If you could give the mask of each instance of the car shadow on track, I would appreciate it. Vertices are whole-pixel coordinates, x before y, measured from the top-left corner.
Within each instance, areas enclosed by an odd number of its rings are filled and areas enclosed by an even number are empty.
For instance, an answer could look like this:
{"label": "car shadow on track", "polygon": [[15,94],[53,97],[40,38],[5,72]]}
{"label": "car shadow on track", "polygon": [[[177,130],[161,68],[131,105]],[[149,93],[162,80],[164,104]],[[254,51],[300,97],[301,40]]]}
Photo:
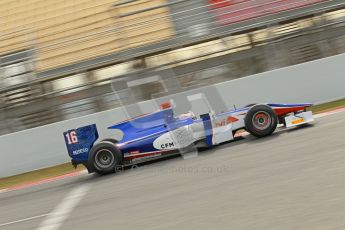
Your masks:
{"label": "car shadow on track", "polygon": [[266,137],[258,138],[252,135],[246,135],[243,137],[238,137],[231,141],[223,143],[222,144],[211,149],[212,151],[216,151],[218,149],[223,149],[239,145],[245,143],[252,144],[256,144],[261,143],[274,141],[274,139],[278,138],[283,134],[293,132],[298,132],[299,130],[303,130],[308,129],[314,127],[314,125],[312,124],[305,124],[300,126],[289,128],[281,127],[277,128],[277,129],[273,134]]}

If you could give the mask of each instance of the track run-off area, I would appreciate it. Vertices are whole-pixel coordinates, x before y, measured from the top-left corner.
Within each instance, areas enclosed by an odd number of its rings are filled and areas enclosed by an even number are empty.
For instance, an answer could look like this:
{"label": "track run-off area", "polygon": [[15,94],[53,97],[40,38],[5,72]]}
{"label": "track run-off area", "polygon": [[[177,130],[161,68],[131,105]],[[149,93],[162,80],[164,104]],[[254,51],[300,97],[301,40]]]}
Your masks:
{"label": "track run-off area", "polygon": [[272,136],[260,139],[247,135],[242,139],[201,152],[195,157],[185,160],[181,157],[165,160],[123,171],[119,173],[102,177],[83,173],[20,187],[16,189],[2,191],[0,195],[0,229],[13,230],[31,229],[36,230],[81,229],[85,230],[102,229],[139,229],[143,230],[154,229],[246,229],[250,230],[285,229],[319,230],[324,229],[345,229],[345,111],[339,111],[316,116],[316,120],[312,125],[290,129],[278,129]]}

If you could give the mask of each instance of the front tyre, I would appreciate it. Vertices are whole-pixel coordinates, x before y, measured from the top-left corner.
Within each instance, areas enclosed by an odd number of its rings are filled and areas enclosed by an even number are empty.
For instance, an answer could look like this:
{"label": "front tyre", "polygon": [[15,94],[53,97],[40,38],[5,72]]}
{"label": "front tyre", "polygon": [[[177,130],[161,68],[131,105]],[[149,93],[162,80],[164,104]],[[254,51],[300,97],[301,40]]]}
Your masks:
{"label": "front tyre", "polygon": [[95,172],[102,175],[111,173],[115,172],[115,170],[118,166],[122,164],[122,156],[121,152],[114,143],[106,141],[103,141],[99,143],[95,145],[94,145],[90,152],[88,164],[92,169]]}
{"label": "front tyre", "polygon": [[278,120],[277,116],[272,108],[266,105],[254,105],[248,112],[245,118],[245,127],[248,132],[253,135],[260,138],[260,137],[264,137],[272,134],[275,130],[277,126]]}

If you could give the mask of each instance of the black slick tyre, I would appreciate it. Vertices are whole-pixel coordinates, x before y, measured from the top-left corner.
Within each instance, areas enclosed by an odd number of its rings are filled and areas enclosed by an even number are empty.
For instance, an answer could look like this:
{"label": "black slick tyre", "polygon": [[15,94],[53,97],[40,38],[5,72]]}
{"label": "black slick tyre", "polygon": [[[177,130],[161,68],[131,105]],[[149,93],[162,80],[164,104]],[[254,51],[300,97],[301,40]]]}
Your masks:
{"label": "black slick tyre", "polygon": [[111,138],[108,138],[104,139],[100,142],[110,142],[114,144],[118,143],[118,140]]}
{"label": "black slick tyre", "polygon": [[245,127],[248,132],[253,135],[260,138],[260,137],[264,137],[272,134],[275,130],[277,126],[278,122],[278,118],[273,109],[269,106],[261,104],[253,106],[246,115],[245,120]]}
{"label": "black slick tyre", "polygon": [[116,168],[122,164],[122,159],[123,159],[121,151],[120,151],[114,143],[107,141],[102,141],[93,146],[90,152],[88,161],[88,165],[92,171],[96,172],[98,174],[103,175],[115,172]]}

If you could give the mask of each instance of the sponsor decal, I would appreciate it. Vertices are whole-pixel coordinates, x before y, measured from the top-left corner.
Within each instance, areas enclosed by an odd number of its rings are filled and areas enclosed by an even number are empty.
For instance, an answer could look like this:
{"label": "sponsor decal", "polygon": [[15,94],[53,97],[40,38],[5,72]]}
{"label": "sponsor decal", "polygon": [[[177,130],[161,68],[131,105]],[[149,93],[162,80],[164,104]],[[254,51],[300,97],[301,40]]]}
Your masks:
{"label": "sponsor decal", "polygon": [[299,119],[294,120],[293,119],[292,124],[299,124],[305,121],[305,119],[303,118],[299,118]]}
{"label": "sponsor decal", "polygon": [[219,122],[215,122],[215,126],[218,127],[224,126],[227,125],[227,121],[228,120],[224,119]]}
{"label": "sponsor decal", "polygon": [[173,148],[174,146],[174,142],[168,142],[170,143],[165,143],[161,144],[161,149]]}
{"label": "sponsor decal", "polygon": [[87,148],[83,148],[81,149],[75,150],[71,153],[74,155],[78,155],[84,153],[86,153],[90,150]]}
{"label": "sponsor decal", "polygon": [[156,139],[153,143],[154,148],[160,150],[170,150],[175,149],[184,148],[188,146],[193,143],[194,139],[193,138],[193,134],[189,128],[187,127],[182,127],[177,129],[176,129],[162,135]]}
{"label": "sponsor decal", "polygon": [[236,119],[238,118],[232,116],[228,116],[227,119],[228,124],[231,123],[238,121],[240,119]]}
{"label": "sponsor decal", "polygon": [[227,118],[223,119],[219,122],[216,122],[215,125],[217,127],[219,127],[227,125],[234,122],[238,121],[238,119],[232,116],[228,116]]}
{"label": "sponsor decal", "polygon": [[137,154],[141,152],[138,150],[134,151],[129,152],[129,154]]}

